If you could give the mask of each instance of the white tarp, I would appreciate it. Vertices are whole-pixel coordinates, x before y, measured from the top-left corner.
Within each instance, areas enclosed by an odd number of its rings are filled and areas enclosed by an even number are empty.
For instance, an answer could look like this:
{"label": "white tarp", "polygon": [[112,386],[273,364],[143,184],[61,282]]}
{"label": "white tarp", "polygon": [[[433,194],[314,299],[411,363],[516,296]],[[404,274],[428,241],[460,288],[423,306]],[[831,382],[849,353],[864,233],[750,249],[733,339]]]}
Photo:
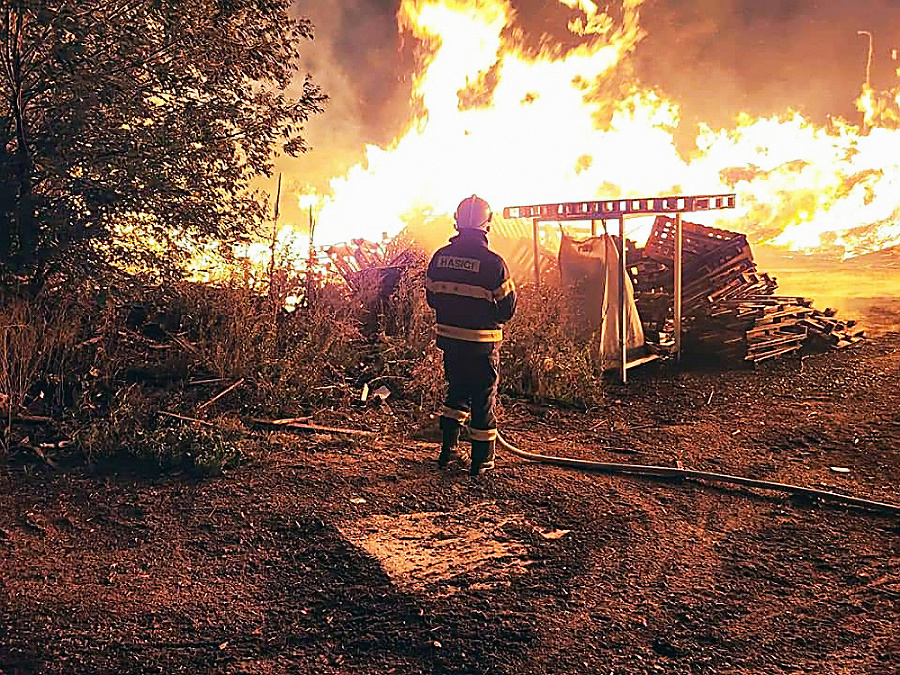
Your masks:
{"label": "white tarp", "polygon": [[[559,259],[560,278],[564,286],[571,290],[582,311],[583,331],[591,333],[596,356],[604,369],[616,367],[621,364],[619,334],[619,327],[621,312],[619,308],[619,287],[620,271],[618,250],[614,239],[609,234],[578,241],[564,235],[560,244]],[[626,352],[643,347],[644,335],[634,299],[631,281],[626,273],[625,284],[626,326]]]}

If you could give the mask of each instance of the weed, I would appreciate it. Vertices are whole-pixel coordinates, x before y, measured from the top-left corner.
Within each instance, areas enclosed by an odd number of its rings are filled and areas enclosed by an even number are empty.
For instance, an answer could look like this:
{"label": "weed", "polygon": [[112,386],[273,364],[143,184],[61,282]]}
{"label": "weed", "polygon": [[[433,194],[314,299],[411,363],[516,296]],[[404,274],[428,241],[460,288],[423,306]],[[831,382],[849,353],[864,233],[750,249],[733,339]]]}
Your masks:
{"label": "weed", "polygon": [[40,384],[61,380],[77,340],[77,323],[66,303],[41,300],[29,302],[14,297],[0,306],[0,411],[6,419],[5,428],[10,425],[14,417],[22,411],[29,398]]}
{"label": "weed", "polygon": [[[201,401],[211,399],[210,390],[192,387],[190,380],[220,379],[224,387],[241,377],[246,383],[226,400],[243,415],[302,415],[317,408],[352,409],[364,384],[372,390],[386,383],[393,396],[389,405],[401,427],[429,424],[445,393],[441,354],[434,342],[434,314],[424,300],[425,255],[409,253],[400,267],[369,271],[351,287],[322,279],[294,312],[284,309],[284,298],[297,294],[300,276],[288,270],[273,270],[268,280],[256,278],[246,266],[239,265],[218,285],[180,282],[149,286],[134,279],[88,299],[60,298],[54,304],[7,301],[0,309],[0,409],[8,420],[35,400],[37,384],[56,381],[67,392],[56,408],[85,460],[94,465],[134,464],[150,470],[186,469],[213,474],[246,459],[246,443],[239,425],[215,421],[211,425],[180,422],[158,414],[162,408],[194,417]],[[501,352],[501,392],[589,407],[602,397],[601,375],[590,354],[590,338],[572,329],[579,309],[557,285],[545,285],[538,294],[532,285],[521,288],[518,312],[507,326]]]}
{"label": "weed", "polygon": [[225,421],[204,425],[160,416],[157,406],[139,384],[133,384],[117,392],[106,416],[94,419],[76,430],[73,441],[89,464],[105,468],[127,468],[152,472],[176,470],[186,470],[206,475],[214,475],[239,464],[243,456],[240,442],[243,437],[242,429],[237,423]]}
{"label": "weed", "polygon": [[543,285],[538,293],[532,285],[520,289],[519,308],[505,331],[505,339],[501,352],[501,385],[504,391],[515,396],[527,396],[578,406],[594,406],[602,397],[602,374],[593,358],[589,339],[582,338],[572,327],[580,323],[577,319],[579,311],[571,296],[558,286]]}

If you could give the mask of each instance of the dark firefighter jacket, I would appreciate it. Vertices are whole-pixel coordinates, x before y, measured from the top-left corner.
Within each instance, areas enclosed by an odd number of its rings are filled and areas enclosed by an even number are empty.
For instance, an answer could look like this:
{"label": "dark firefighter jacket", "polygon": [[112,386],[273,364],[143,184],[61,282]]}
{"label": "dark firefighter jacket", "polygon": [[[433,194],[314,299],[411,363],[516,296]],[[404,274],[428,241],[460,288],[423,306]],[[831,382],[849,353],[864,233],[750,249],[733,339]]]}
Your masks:
{"label": "dark firefighter jacket", "polygon": [[501,256],[489,249],[486,233],[475,229],[464,229],[451,239],[449,244],[436,252],[429,263],[426,282],[426,300],[436,313],[438,346],[444,348],[460,343],[478,347],[477,352],[490,352],[502,339],[502,325],[513,316],[516,306],[515,287],[506,264]]}

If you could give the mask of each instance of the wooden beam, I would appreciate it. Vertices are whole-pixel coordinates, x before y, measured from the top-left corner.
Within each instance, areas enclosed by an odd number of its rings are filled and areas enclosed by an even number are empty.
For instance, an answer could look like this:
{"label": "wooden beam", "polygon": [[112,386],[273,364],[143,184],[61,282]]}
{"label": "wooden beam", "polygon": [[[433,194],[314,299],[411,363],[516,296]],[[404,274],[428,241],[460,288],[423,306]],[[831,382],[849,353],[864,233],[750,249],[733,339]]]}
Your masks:
{"label": "wooden beam", "polygon": [[288,422],[286,424],[284,420],[269,420],[257,418],[249,418],[251,423],[263,426],[274,426],[280,429],[293,430],[314,433],[354,435],[363,436],[374,436],[379,435],[375,432],[365,430],[331,427],[310,424],[304,424]]}
{"label": "wooden beam", "polygon": [[245,378],[242,378],[236,382],[220,393],[205,403],[199,406],[197,409],[198,413],[212,404],[245,382]]}

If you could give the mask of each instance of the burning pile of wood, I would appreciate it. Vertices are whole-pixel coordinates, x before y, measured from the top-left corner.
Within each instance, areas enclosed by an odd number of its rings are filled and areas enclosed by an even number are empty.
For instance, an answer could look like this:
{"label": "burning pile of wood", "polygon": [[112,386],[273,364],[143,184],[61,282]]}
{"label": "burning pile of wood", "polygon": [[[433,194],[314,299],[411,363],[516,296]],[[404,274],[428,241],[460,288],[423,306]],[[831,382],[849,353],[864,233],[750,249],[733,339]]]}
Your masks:
{"label": "burning pile of wood", "polygon": [[380,288],[379,294],[386,296],[390,294],[404,270],[415,264],[416,256],[411,249],[403,249],[398,252],[390,251],[389,242],[377,243],[362,239],[354,239],[347,243],[324,247],[317,252],[317,259],[312,262],[321,269],[334,270],[339,274],[351,289],[357,290],[366,285],[374,285]]}
{"label": "burning pile of wood", "polygon": [[388,253],[384,242],[378,243],[362,239],[354,239],[347,243],[328,246],[323,249],[334,268],[343,278],[351,288],[357,289],[369,277],[373,275],[380,277],[380,273],[390,269],[405,266],[403,261],[395,261]]}
{"label": "burning pile of wood", "polygon": [[[774,277],[758,270],[746,238],[742,234],[683,222],[683,324],[685,349],[731,359],[757,362],[794,352],[809,342],[835,349],[845,347],[864,339],[863,331],[854,329],[855,322],[835,320],[833,310],[819,311],[812,306],[812,300],[802,297],[776,295],[777,283]],[[628,265],[635,291],[635,299],[649,337],[657,336],[660,346],[672,345],[672,325],[669,315],[674,289],[674,263],[675,219],[659,215],[644,249],[629,251]]]}

